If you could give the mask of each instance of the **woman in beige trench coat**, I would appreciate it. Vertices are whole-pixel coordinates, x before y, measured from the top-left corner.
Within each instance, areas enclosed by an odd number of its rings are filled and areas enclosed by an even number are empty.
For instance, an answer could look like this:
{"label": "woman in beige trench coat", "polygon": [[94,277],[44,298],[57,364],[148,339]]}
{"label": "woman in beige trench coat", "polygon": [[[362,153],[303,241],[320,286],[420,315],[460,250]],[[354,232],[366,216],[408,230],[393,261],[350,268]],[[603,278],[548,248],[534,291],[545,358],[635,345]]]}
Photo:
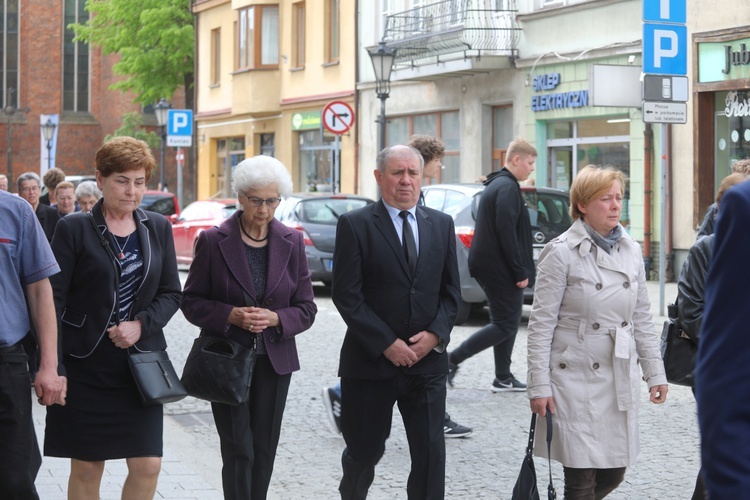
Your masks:
{"label": "woman in beige trench coat", "polygon": [[[602,499],[624,479],[625,468],[634,463],[639,450],[637,416],[640,398],[640,365],[653,403],[663,403],[668,390],[659,348],[659,340],[652,323],[641,248],[619,225],[625,181],[624,174],[613,168],[601,168],[589,165],[579,172],[571,188],[571,214],[575,221],[571,228],[547,245],[539,258],[534,300],[528,327],[528,394],[532,411],[542,416],[552,411],[554,428],[551,457],[564,465],[565,499]],[[537,455],[547,457],[546,443],[538,439]],[[538,433],[544,436],[546,423],[539,419]]]}

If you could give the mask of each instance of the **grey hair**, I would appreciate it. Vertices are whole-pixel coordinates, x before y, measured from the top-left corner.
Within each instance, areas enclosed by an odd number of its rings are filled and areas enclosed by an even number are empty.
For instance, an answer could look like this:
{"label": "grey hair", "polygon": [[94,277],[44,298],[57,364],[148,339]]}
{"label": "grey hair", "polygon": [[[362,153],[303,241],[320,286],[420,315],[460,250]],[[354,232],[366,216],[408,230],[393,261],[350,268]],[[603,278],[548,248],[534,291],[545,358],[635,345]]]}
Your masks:
{"label": "grey hair", "polygon": [[232,184],[232,188],[237,194],[252,189],[261,189],[273,184],[277,186],[279,193],[282,197],[287,198],[291,195],[293,188],[293,183],[288,169],[278,160],[272,157],[263,155],[259,155],[244,160],[237,165],[234,170]]}
{"label": "grey hair", "polygon": [[81,197],[92,195],[98,200],[101,198],[102,194],[97,186],[96,182],[92,181],[83,181],[77,186],[75,190],[75,196],[78,201]]}
{"label": "grey hair", "polygon": [[419,150],[409,145],[398,145],[394,146],[388,147],[379,152],[376,162],[377,168],[381,173],[384,173],[387,162],[394,158],[408,157],[410,154],[415,156],[419,159],[420,165],[420,171],[422,171],[424,167],[424,159]]}
{"label": "grey hair", "polygon": [[17,178],[17,188],[20,193],[23,182],[32,180],[37,182],[39,188],[43,187],[41,179],[39,175],[33,172],[26,172],[22,174]]}

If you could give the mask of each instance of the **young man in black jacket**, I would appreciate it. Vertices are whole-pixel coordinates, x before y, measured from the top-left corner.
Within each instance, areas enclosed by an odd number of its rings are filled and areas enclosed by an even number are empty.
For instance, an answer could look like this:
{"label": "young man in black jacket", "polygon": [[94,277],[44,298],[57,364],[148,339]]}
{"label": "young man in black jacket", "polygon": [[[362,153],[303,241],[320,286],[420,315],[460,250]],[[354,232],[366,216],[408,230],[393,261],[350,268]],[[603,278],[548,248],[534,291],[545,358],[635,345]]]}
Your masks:
{"label": "young man in black jacket", "polygon": [[469,270],[485,292],[489,303],[490,323],[476,332],[450,353],[449,383],[463,361],[490,347],[494,347],[495,377],[491,385],[492,392],[520,392],[526,390],[526,385],[517,380],[510,371],[511,355],[522,313],[524,287],[532,286],[535,276],[530,220],[519,183],[527,180],[534,169],[537,152],[533,146],[521,138],[516,138],[508,147],[504,169],[488,175],[477,213],[475,232],[469,255]]}

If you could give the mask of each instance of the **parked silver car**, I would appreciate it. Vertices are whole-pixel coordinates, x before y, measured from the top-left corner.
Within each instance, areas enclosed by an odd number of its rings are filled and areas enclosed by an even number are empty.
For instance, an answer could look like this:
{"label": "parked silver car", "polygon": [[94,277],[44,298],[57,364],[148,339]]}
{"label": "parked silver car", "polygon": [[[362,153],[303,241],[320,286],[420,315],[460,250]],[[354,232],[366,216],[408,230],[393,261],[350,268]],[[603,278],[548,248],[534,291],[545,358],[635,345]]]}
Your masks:
{"label": "parked silver car", "polygon": [[[457,257],[461,284],[462,304],[457,315],[456,324],[463,324],[468,317],[472,308],[483,307],[486,303],[486,295],[474,278],[470,276],[468,265],[469,250],[473,239],[478,205],[485,186],[476,182],[465,184],[437,184],[423,187],[425,205],[451,215],[454,219],[457,241]],[[558,189],[521,185],[529,212],[532,234],[534,258],[535,262],[546,243],[568,229],[573,222],[568,212],[569,200],[569,193]],[[533,299],[533,287],[527,287],[524,292],[524,301],[530,304]]]}
{"label": "parked silver car", "polygon": [[333,255],[335,243],[336,228],[339,216],[349,211],[363,207],[375,202],[367,197],[348,194],[321,193],[294,193],[288,198],[284,199],[276,210],[275,217],[288,226],[297,229],[303,233],[308,266],[311,272],[313,281],[322,281],[326,286],[330,286],[332,279]]}

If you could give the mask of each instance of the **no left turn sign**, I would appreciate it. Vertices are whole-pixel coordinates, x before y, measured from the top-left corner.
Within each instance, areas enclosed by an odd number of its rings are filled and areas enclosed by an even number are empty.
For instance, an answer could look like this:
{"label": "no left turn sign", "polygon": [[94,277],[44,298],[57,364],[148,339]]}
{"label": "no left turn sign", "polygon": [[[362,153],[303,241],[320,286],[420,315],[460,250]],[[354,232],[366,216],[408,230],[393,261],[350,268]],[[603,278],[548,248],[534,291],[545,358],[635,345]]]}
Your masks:
{"label": "no left turn sign", "polygon": [[333,101],[324,106],[322,113],[323,125],[328,131],[334,134],[344,134],[350,130],[354,122],[354,113],[350,105],[342,101]]}

